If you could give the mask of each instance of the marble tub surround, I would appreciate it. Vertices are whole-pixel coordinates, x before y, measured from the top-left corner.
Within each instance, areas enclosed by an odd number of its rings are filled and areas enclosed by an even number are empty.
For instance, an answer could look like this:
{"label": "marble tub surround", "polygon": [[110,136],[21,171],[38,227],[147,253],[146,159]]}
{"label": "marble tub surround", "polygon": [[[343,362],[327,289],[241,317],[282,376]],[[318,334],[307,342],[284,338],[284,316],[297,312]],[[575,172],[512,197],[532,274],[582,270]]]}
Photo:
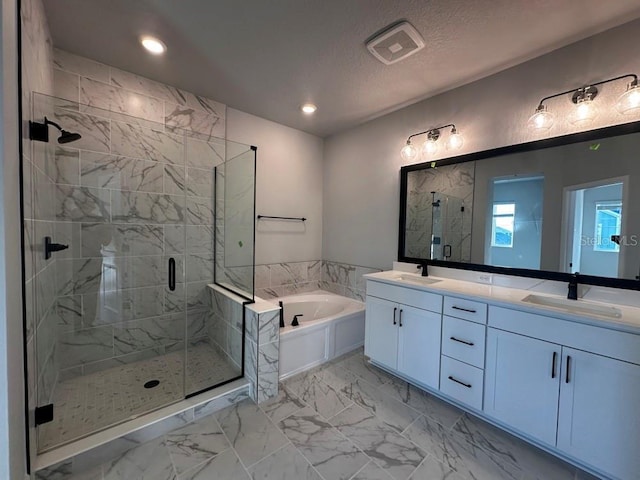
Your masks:
{"label": "marble tub surround", "polygon": [[322,265],[322,278],[321,289],[357,300],[364,301],[366,296],[366,281],[363,275],[382,271],[381,269],[342,263],[323,260]]}
{"label": "marble tub surround", "polygon": [[365,297],[365,282],[361,275],[382,271],[380,269],[322,260],[301,262],[291,262],[256,265],[255,272],[256,295],[264,299],[274,298],[301,293],[308,293],[319,289],[358,300],[363,301]]}
{"label": "marble tub surround", "polygon": [[280,308],[269,302],[259,302],[246,306],[245,369],[245,378],[250,382],[253,398],[258,403],[262,403],[278,395],[280,333],[279,322]]}
{"label": "marble tub surround", "polygon": [[[167,478],[171,479],[220,478],[231,480],[269,478],[284,480],[419,480],[430,479],[475,480],[586,479],[592,477],[552,457],[402,381],[390,376],[368,363],[362,352],[358,351],[283,382],[277,397],[261,404],[246,400],[166,434],[157,440],[142,444],[101,465],[93,464],[82,478],[61,467],[57,473],[40,474],[40,480],[78,480],[87,478],[118,480],[137,478]],[[316,409],[317,405],[340,401],[338,397],[321,397],[321,392],[331,389],[343,395],[360,389],[377,393],[375,403],[367,403],[360,395],[353,395],[344,406],[328,409],[332,412],[326,418]],[[414,419],[400,430],[379,415],[410,409]],[[307,393],[299,386],[313,383],[323,385],[319,391]],[[148,477],[159,470],[164,476]],[[334,387],[331,382],[337,379],[343,380]]]}

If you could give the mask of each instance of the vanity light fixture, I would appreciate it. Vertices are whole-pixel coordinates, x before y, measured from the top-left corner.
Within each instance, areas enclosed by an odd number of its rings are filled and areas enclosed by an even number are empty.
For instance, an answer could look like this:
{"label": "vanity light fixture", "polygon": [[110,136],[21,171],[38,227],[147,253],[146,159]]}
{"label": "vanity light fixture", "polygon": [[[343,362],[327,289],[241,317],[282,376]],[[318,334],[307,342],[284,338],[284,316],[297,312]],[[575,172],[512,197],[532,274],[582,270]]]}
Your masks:
{"label": "vanity light fixture", "polygon": [[450,135],[446,143],[446,150],[459,150],[463,145],[464,141],[462,136],[457,130],[454,124],[449,124],[438,127],[410,135],[407,140],[405,145],[401,150],[401,157],[407,161],[412,161],[416,159],[419,153],[417,148],[413,145],[411,139],[414,137],[426,134],[427,138],[421,147],[422,155],[426,157],[434,155],[438,150],[438,141],[441,135],[441,130],[447,128],[451,127]]}
{"label": "vanity light fixture", "polygon": [[569,94],[571,100],[576,106],[567,118],[570,123],[577,126],[583,126],[592,122],[599,113],[594,101],[599,92],[597,86],[624,79],[631,79],[625,92],[620,96],[616,105],[617,110],[623,114],[632,114],[640,112],[640,88],[637,75],[633,74],[627,74],[551,95],[543,98],[540,102],[533,115],[528,119],[528,127],[537,131],[544,131],[550,129],[555,120],[554,114],[549,111],[545,102],[551,99]]}
{"label": "vanity light fixture", "polygon": [[143,36],[140,40],[144,48],[151,53],[155,55],[159,55],[165,53],[167,49],[166,45],[161,41],[155,37],[147,36]]}

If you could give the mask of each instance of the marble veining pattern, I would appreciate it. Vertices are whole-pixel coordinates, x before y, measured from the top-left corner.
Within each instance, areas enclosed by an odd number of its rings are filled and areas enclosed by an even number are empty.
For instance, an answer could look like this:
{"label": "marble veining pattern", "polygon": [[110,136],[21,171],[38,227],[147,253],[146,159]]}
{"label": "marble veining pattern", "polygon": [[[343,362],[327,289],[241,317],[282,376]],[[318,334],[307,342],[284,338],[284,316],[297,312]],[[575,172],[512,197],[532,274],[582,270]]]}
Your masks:
{"label": "marble veining pattern", "polygon": [[328,419],[295,393],[295,386],[310,378],[319,383],[331,380],[330,370],[343,369],[370,379],[378,390],[392,384],[395,392],[408,392],[400,386],[401,380],[389,376],[368,364],[359,350],[282,382],[277,397],[258,405],[246,399],[208,416],[209,405],[196,412],[195,421],[146,444],[134,444],[135,448],[100,466],[92,465],[84,477],[81,470],[74,471],[70,463],[51,469],[50,475],[39,475],[38,480],[129,480],[135,478],[208,479],[243,480],[247,479],[310,480],[498,480],[502,479],[523,480],[578,480],[592,477],[480,421],[467,416],[434,397],[427,401],[412,394],[401,396],[407,406],[415,410],[416,420],[401,433],[373,412],[353,403]]}

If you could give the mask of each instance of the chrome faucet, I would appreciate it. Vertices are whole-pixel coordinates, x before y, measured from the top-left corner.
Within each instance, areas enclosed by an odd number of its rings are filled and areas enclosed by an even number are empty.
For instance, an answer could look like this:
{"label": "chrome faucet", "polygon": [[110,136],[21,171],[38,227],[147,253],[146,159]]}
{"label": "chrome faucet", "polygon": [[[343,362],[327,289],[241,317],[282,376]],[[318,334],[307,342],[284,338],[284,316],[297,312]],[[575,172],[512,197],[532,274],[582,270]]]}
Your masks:
{"label": "chrome faucet", "polygon": [[568,292],[567,299],[572,300],[577,300],[578,298],[578,285],[579,273],[575,272],[572,277],[572,281],[571,279],[568,286]]}

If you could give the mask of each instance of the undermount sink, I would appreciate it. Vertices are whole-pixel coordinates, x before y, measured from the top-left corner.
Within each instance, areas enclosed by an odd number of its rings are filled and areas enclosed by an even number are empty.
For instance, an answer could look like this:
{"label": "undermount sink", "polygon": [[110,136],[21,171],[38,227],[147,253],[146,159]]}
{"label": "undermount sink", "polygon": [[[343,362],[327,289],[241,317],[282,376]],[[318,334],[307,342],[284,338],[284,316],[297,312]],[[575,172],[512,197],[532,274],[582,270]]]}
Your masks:
{"label": "undermount sink", "polygon": [[539,295],[530,295],[523,299],[523,302],[560,309],[570,313],[596,315],[611,318],[622,318],[622,313],[618,308],[590,303],[580,300],[571,300],[560,298],[551,297]]}
{"label": "undermount sink", "polygon": [[424,277],[417,275],[408,273],[406,274],[401,274],[394,277],[394,279],[404,281],[425,285],[429,285],[437,283],[441,281],[441,280],[429,278],[430,277]]}

